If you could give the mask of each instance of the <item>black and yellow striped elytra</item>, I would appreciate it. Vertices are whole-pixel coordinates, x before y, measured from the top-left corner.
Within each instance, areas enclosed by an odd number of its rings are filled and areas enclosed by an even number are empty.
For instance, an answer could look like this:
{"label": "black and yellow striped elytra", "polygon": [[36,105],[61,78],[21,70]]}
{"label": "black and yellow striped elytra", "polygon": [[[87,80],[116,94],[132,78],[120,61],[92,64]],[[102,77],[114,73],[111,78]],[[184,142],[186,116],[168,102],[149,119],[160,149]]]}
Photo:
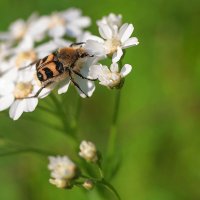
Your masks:
{"label": "black and yellow striped elytra", "polygon": [[46,81],[54,77],[58,76],[64,72],[64,68],[62,63],[58,61],[54,61],[50,62],[41,67],[37,70],[37,75],[38,79],[42,82]]}

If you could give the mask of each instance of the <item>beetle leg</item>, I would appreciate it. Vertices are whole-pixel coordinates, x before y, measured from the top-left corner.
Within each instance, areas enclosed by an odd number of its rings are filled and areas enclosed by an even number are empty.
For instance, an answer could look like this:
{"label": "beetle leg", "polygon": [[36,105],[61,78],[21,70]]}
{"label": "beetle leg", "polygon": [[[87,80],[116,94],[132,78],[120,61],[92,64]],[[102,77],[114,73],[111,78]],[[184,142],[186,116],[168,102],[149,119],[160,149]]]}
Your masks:
{"label": "beetle leg", "polygon": [[85,77],[81,74],[78,72],[74,70],[73,71],[74,73],[79,76],[83,79],[89,80],[92,81],[96,81],[98,79],[92,79]]}
{"label": "beetle leg", "polygon": [[77,84],[71,74],[71,70],[68,70],[69,72],[70,79],[75,86],[84,94],[85,94],[85,96],[89,98],[89,96],[82,90],[78,84],[78,82]]}
{"label": "beetle leg", "polygon": [[33,62],[26,66],[19,68],[19,70],[23,70],[30,67],[38,62],[40,59],[34,61]]}
{"label": "beetle leg", "polygon": [[69,46],[71,47],[76,46],[78,46],[86,43],[84,42],[81,42],[77,43],[73,43]]}
{"label": "beetle leg", "polygon": [[37,91],[35,95],[23,98],[17,98],[18,100],[23,99],[37,98],[39,96],[43,89],[52,84],[54,82],[48,82],[47,84],[43,86]]}

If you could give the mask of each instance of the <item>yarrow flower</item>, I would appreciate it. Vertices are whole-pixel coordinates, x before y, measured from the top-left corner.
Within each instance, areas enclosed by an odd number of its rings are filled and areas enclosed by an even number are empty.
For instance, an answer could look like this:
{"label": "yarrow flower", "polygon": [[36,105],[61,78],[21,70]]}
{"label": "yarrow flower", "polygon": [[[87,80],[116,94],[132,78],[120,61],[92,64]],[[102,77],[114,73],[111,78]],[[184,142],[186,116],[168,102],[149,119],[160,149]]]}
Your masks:
{"label": "yarrow flower", "polygon": [[131,71],[132,69],[131,65],[127,64],[125,64],[122,68],[120,72],[119,71],[119,67],[117,63],[112,63],[110,67],[110,70],[107,66],[103,65],[100,64],[91,66],[90,71],[90,76],[94,78],[98,78],[100,84],[106,86],[111,89],[116,88],[121,88],[123,85],[124,81],[124,77],[128,75]]}
{"label": "yarrow flower", "polygon": [[52,37],[62,37],[66,34],[71,37],[77,37],[82,34],[84,28],[86,28],[90,26],[91,22],[90,18],[86,16],[82,16],[82,14],[81,10],[73,8],[71,8],[67,10],[62,12],[57,12],[52,14],[49,19],[48,30],[48,34]]}
{"label": "yarrow flower", "polygon": [[19,19],[12,23],[9,28],[9,31],[7,32],[0,33],[0,39],[10,41],[14,44],[16,42],[23,40],[24,37],[30,37],[35,41],[40,41],[44,39],[46,30],[46,25],[48,22],[48,21],[47,17],[44,16],[40,17],[36,14],[35,13],[29,17],[27,21],[23,20],[24,19]]}
{"label": "yarrow flower", "polygon": [[99,23],[99,32],[102,38],[99,38],[95,40],[88,40],[86,43],[86,49],[92,54],[99,56],[103,56],[108,55],[112,56],[112,62],[116,62],[115,63],[119,61],[123,54],[123,49],[125,49],[139,44],[138,39],[135,37],[129,37],[132,35],[134,28],[132,24],[125,23],[120,28],[116,25],[111,25],[104,23]]}
{"label": "yarrow flower", "polygon": [[[30,69],[27,69],[17,75],[16,79],[11,80],[3,78],[0,79],[0,111],[7,109],[10,107],[9,114],[12,119],[16,120],[21,116],[23,112],[30,112],[34,111],[38,103],[38,99],[40,97],[42,97],[42,95],[46,95],[51,91],[47,89],[46,89],[41,93],[39,97],[37,98],[27,98],[34,96],[36,93],[40,88],[40,86],[37,81],[34,77],[34,71]],[[16,76],[17,71],[12,71],[12,73],[10,73],[10,78]],[[13,72],[13,76],[12,75]]]}
{"label": "yarrow flower", "polygon": [[114,26],[120,27],[122,24],[122,15],[118,14],[120,15],[113,14],[115,13],[111,13],[107,16],[104,16],[101,20],[97,20],[97,25],[100,26],[104,24],[108,25],[112,28]]}
{"label": "yarrow flower", "polygon": [[80,145],[80,149],[79,156],[80,156],[86,160],[86,161],[91,162],[95,162],[93,163],[97,162],[98,159],[96,147],[92,142],[88,141],[84,141],[86,140],[82,141]]}
{"label": "yarrow flower", "polygon": [[84,29],[90,26],[91,22],[90,18],[86,16],[82,16],[82,13],[80,9],[72,8],[71,8],[64,11],[56,12],[53,13],[49,16],[42,16],[40,17],[36,14],[31,15],[29,19],[26,21],[22,19],[19,19],[12,23],[9,28],[9,31],[0,33],[0,40],[4,40],[11,41],[14,43],[23,39],[23,38],[28,36],[33,38],[34,41],[39,42],[37,41],[42,41],[48,35],[53,38],[63,37],[63,36],[67,35],[71,37],[76,37],[83,33],[83,29]]}
{"label": "yarrow flower", "polygon": [[49,162],[48,168],[51,172],[51,176],[50,183],[55,185],[59,188],[67,188],[71,187],[71,181],[77,177],[78,173],[76,165],[66,156],[55,156],[57,157],[50,156],[49,158],[50,164]]}
{"label": "yarrow flower", "polygon": [[[122,57],[123,53],[123,49],[139,44],[137,37],[131,37],[134,28],[132,24],[126,23],[122,24],[122,16],[112,13],[97,21],[99,32],[101,37],[93,35],[90,32],[83,30],[91,24],[90,18],[86,16],[82,16],[81,10],[75,8],[71,8],[64,11],[56,12],[49,15],[41,16],[35,13],[28,18],[28,20],[20,19],[11,24],[7,32],[0,32],[0,112],[9,108],[9,114],[12,119],[16,120],[21,116],[23,112],[32,112],[36,108],[39,99],[46,97],[55,87],[58,87],[58,94],[62,94],[67,92],[70,85],[74,85],[80,96],[84,98],[91,97],[95,89],[95,85],[94,80],[98,79],[100,84],[112,89],[115,88],[121,88],[124,82],[124,77],[129,74],[132,68],[129,64],[124,65],[120,71],[117,63]],[[77,47],[84,49],[85,54],[74,56],[77,60],[67,66],[59,60],[56,50],[70,46],[75,40],[77,43]],[[108,57],[112,57],[112,63],[110,67],[102,65],[100,61]],[[39,68],[45,67],[44,72],[45,80],[38,78],[39,70],[35,63],[40,63]],[[45,63],[45,61],[54,51],[55,59],[51,62]],[[64,70],[57,70],[58,63],[64,67]],[[65,37],[71,37],[72,41],[66,40]],[[54,72],[58,72],[58,77],[54,77]],[[66,60],[71,58],[65,57]],[[69,69],[69,73],[65,71]],[[46,81],[50,83],[46,85]]]}

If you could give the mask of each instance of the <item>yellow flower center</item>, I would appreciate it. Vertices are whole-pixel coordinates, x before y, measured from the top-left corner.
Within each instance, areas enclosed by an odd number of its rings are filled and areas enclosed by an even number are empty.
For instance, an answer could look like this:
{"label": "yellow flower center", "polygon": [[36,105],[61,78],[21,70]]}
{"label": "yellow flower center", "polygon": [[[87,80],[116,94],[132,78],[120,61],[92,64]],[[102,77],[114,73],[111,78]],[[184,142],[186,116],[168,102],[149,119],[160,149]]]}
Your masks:
{"label": "yellow flower center", "polygon": [[30,51],[22,52],[17,55],[15,62],[17,68],[24,67],[25,67],[26,60],[27,61],[29,60],[31,62],[35,61],[37,58],[37,57],[36,53],[32,50]]}
{"label": "yellow flower center", "polygon": [[18,83],[17,83],[14,91],[14,95],[16,99],[22,99],[28,97],[29,93],[30,95],[33,90],[33,85],[30,83],[26,83],[20,82]]}
{"label": "yellow flower center", "polygon": [[105,42],[105,46],[106,46],[108,50],[108,54],[111,55],[116,52],[118,47],[121,46],[121,43],[119,39],[117,38],[114,38],[110,39]]}

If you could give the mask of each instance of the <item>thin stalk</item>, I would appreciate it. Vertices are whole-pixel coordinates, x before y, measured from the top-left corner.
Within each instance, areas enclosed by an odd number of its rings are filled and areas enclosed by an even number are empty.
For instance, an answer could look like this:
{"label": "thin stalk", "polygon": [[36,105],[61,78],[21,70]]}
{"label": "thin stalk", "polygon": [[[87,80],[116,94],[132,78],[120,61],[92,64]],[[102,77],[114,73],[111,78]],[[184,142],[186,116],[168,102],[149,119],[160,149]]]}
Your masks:
{"label": "thin stalk", "polygon": [[121,200],[121,198],[116,190],[113,186],[103,179],[101,182],[97,182],[102,185],[108,190],[115,196],[117,200]]}
{"label": "thin stalk", "polygon": [[114,154],[116,145],[117,129],[117,123],[119,115],[119,110],[121,94],[121,89],[120,89],[116,91],[115,102],[113,115],[112,120],[112,124],[111,124],[109,137],[108,144],[108,158],[112,156]]}
{"label": "thin stalk", "polygon": [[67,115],[63,109],[62,108],[63,105],[62,104],[57,98],[54,94],[50,95],[51,98],[55,105],[57,110],[58,110],[57,114],[61,121],[63,125],[64,129],[64,131],[62,131],[66,134],[65,135],[69,136],[70,140],[71,138],[70,144],[71,142],[74,147],[77,147],[77,140],[78,140],[76,135],[75,134],[71,134],[73,133],[73,129],[70,126],[70,124],[67,119]]}
{"label": "thin stalk", "polygon": [[81,110],[82,100],[81,102],[81,97],[78,96],[77,105],[73,120],[72,119],[71,126],[71,127],[73,134],[77,136],[78,127],[78,123]]}
{"label": "thin stalk", "polygon": [[102,169],[101,164],[98,160],[96,164],[99,172],[99,174],[101,179],[104,179],[104,173]]}
{"label": "thin stalk", "polygon": [[95,183],[99,185],[102,185],[103,186],[115,196],[117,200],[121,200],[121,198],[115,188],[109,183],[104,179],[99,179],[87,176],[88,175],[81,175],[82,178],[85,178],[91,180]]}
{"label": "thin stalk", "polygon": [[62,122],[63,126],[65,130],[65,134],[67,134],[69,130],[69,127],[67,125],[67,120],[64,118],[66,118],[64,110],[62,109],[62,105],[61,103],[53,93],[50,95],[50,96],[55,105],[56,109],[58,110],[57,114],[60,119]]}

